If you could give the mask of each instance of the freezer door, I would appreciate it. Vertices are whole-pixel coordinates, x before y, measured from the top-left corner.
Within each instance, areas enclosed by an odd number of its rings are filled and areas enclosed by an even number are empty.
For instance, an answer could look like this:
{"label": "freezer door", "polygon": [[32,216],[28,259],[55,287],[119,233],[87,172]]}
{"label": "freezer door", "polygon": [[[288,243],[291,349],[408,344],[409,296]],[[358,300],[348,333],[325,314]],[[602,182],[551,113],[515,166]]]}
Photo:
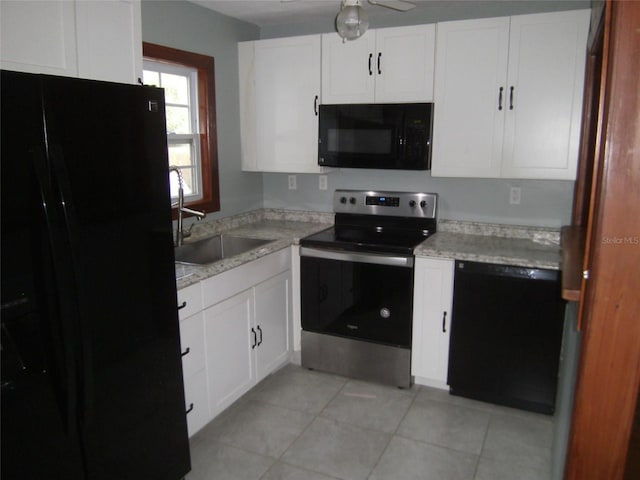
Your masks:
{"label": "freezer door", "polygon": [[68,282],[70,271],[53,253],[64,248],[59,232],[48,227],[55,222],[56,212],[48,202],[51,192],[46,177],[45,147],[38,79],[31,75],[3,71],[0,83],[1,93],[1,236],[1,383],[2,479],[83,479],[84,475],[75,411],[77,392],[76,372],[72,351],[67,348],[73,341],[68,317],[70,305],[60,303],[58,285]]}
{"label": "freezer door", "polygon": [[79,427],[85,455],[87,476],[91,480],[151,478],[173,480],[184,477],[190,467],[181,365],[172,238],[163,91],[155,88],[83,80],[48,77],[43,82],[44,114],[52,182],[58,194],[70,247],[79,315],[77,324],[79,369]]}

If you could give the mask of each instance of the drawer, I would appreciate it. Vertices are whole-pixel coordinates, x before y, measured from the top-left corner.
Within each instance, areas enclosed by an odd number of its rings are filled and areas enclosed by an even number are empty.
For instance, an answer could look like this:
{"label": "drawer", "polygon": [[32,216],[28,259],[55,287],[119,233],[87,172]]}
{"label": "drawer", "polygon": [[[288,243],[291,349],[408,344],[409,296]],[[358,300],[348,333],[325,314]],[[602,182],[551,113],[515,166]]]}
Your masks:
{"label": "drawer", "polygon": [[210,421],[209,407],[206,378],[206,372],[203,370],[197,374],[186,379],[184,383],[185,395],[185,408],[189,437],[191,437]]}
{"label": "drawer", "polygon": [[204,334],[203,313],[199,312],[180,322],[180,337],[183,372],[184,378],[189,378],[199,371],[205,369],[205,353]]}
{"label": "drawer", "polygon": [[202,310],[202,296],[200,282],[177,291],[177,295],[179,317],[181,321]]}

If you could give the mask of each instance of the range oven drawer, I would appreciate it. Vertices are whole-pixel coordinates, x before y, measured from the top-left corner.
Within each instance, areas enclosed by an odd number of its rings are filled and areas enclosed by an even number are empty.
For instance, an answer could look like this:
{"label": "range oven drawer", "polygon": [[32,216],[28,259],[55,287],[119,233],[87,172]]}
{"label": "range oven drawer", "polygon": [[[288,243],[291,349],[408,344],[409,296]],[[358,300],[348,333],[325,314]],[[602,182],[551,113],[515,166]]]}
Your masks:
{"label": "range oven drawer", "polygon": [[328,250],[301,248],[301,313],[303,330],[406,348],[410,348],[411,338],[413,283],[413,257],[401,257],[362,254],[355,252],[336,252]]}

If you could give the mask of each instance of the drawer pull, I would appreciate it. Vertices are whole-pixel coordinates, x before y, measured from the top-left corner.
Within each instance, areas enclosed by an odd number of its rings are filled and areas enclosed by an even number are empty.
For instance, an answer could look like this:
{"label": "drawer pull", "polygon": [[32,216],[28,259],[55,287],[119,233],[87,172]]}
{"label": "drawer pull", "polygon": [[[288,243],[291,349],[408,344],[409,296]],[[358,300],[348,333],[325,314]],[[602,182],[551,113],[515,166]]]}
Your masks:
{"label": "drawer pull", "polygon": [[258,340],[257,346],[260,346],[262,344],[263,336],[262,330],[260,326],[257,326],[257,330],[259,331],[260,335],[259,342]]}
{"label": "drawer pull", "polygon": [[187,347],[185,351],[183,352],[181,352],[181,357],[183,357],[190,353],[190,347]]}
{"label": "drawer pull", "polygon": [[192,403],[190,403],[189,407],[186,411],[185,414],[189,414],[193,409],[194,408],[194,404]]}
{"label": "drawer pull", "polygon": [[442,325],[442,332],[445,333],[446,333],[446,318],[447,312],[445,311],[443,312]]}
{"label": "drawer pull", "polygon": [[251,328],[251,330],[253,338],[253,343],[251,348],[254,349],[257,345],[257,336],[256,332],[254,328]]}
{"label": "drawer pull", "polygon": [[180,310],[186,307],[187,303],[188,302],[184,301],[176,308],[179,310]]}

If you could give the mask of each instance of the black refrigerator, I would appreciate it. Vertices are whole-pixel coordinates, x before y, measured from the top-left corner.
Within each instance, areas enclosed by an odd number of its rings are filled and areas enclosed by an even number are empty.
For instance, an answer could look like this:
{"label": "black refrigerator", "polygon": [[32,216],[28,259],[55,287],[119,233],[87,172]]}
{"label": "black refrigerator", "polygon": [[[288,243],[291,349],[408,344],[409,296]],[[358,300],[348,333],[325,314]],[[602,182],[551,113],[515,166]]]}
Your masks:
{"label": "black refrigerator", "polygon": [[1,476],[3,480],[56,479],[75,480],[180,479],[190,470],[190,464],[180,352],[168,176],[167,147],[163,90],[149,87],[1,71],[1,140]]}

